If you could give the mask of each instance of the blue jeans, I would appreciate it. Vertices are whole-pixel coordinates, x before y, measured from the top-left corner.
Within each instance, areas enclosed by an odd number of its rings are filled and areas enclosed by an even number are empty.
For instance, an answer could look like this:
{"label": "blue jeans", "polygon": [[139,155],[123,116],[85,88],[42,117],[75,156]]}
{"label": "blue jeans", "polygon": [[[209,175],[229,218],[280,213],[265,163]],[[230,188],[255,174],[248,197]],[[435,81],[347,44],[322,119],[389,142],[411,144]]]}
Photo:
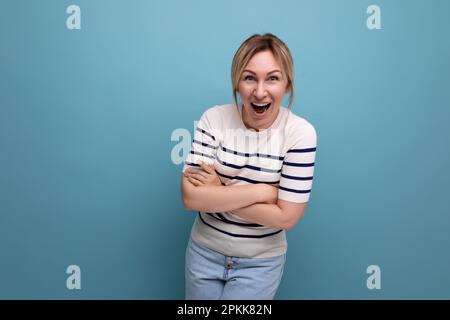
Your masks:
{"label": "blue jeans", "polygon": [[226,256],[220,253],[200,245],[190,239],[186,251],[185,278],[185,291],[187,300],[229,299],[234,300],[270,300],[274,298],[282,277],[285,261],[285,254],[271,258],[242,258]]}

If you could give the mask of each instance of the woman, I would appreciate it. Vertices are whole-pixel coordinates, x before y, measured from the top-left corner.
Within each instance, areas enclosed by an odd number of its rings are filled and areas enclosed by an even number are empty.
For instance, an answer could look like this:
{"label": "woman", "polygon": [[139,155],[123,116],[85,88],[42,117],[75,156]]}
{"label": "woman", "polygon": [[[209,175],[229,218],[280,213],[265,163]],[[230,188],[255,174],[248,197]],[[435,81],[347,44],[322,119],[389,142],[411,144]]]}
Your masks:
{"label": "woman", "polygon": [[[232,83],[234,104],[216,106],[205,111],[198,124],[190,153],[183,168],[182,187],[183,204],[186,209],[198,211],[198,215],[192,229],[186,253],[186,299],[247,299],[264,300],[273,299],[281,280],[287,247],[285,231],[292,228],[303,216],[310,193],[312,184],[316,146],[316,133],[314,127],[306,120],[293,114],[290,110],[294,96],[293,73],[293,63],[289,48],[273,34],[253,35],[243,43],[235,54],[232,64]],[[286,94],[290,95],[288,108],[280,106]]]}

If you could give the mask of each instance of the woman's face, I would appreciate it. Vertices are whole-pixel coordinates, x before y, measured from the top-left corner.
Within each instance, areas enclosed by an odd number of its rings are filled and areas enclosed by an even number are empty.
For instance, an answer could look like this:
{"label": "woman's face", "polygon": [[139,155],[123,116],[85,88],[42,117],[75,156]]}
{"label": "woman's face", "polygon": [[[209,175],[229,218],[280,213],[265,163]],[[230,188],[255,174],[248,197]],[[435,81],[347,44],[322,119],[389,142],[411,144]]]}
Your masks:
{"label": "woman's face", "polygon": [[238,91],[244,105],[243,112],[243,120],[246,126],[255,129],[264,129],[270,127],[277,117],[281,103],[285,95],[288,91],[287,84],[287,80],[271,51],[263,51],[255,54],[244,69],[238,87]]}

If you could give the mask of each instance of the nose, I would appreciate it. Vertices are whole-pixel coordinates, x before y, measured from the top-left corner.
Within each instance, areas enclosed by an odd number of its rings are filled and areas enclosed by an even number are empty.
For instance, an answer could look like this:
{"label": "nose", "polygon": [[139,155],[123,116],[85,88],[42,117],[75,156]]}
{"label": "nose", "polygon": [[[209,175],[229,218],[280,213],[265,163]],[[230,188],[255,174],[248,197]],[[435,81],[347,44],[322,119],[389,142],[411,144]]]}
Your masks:
{"label": "nose", "polygon": [[266,95],[266,89],[264,85],[264,82],[260,81],[261,82],[258,82],[256,89],[255,87],[254,95],[257,100],[262,100]]}

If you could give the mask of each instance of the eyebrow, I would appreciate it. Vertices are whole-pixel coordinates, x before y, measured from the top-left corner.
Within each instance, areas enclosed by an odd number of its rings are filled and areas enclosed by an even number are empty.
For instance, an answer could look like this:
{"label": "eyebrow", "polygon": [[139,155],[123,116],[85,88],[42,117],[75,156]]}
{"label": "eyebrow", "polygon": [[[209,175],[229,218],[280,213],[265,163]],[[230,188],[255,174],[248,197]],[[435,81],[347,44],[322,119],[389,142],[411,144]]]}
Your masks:
{"label": "eyebrow", "polygon": [[[276,69],[274,70],[273,70],[267,73],[268,74],[269,74],[273,73],[278,72],[282,73],[280,70]],[[246,69],[244,69],[243,72],[248,72],[256,75],[256,73],[250,70]]]}

